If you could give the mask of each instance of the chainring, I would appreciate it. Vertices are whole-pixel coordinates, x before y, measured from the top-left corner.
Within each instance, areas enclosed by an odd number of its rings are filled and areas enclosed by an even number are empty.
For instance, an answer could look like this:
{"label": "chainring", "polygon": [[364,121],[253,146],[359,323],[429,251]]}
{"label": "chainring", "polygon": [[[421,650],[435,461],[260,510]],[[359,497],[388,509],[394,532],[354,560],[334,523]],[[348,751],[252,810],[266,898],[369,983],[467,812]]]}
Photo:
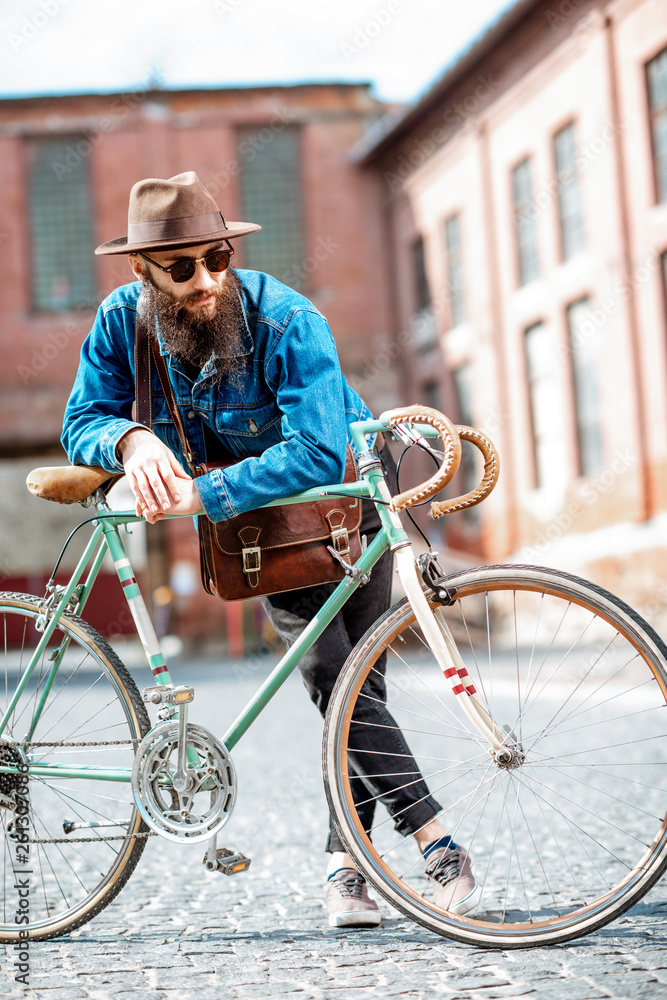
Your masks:
{"label": "chainring", "polygon": [[191,754],[194,749],[199,763],[187,767],[188,787],[177,791],[172,780],[177,770],[178,748],[178,722],[160,723],[146,735],[138,747],[133,766],[131,782],[136,805],[145,822],[160,835],[174,842],[193,843],[207,840],[217,833],[229,818],[235,802],[237,781],[234,766],[226,748],[215,736],[201,726],[187,724],[187,744]]}

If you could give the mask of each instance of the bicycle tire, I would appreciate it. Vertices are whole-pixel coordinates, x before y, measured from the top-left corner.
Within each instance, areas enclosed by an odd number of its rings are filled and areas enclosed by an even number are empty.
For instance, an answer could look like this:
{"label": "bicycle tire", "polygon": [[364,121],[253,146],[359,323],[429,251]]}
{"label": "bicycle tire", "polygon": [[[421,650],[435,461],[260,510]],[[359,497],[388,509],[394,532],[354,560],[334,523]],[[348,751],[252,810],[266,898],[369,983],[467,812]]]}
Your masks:
{"label": "bicycle tire", "polygon": [[[330,808],[345,845],[368,881],[397,909],[434,932],[468,944],[503,949],[562,943],[601,928],[640,900],[667,868],[667,648],[655,632],[628,605],[601,588],[569,574],[533,566],[486,566],[449,575],[445,586],[454,598],[450,608],[429,600],[435,616],[448,622],[471,678],[497,724],[508,727],[526,759],[501,768],[467,720],[419,630],[410,605],[404,600],[384,614],[359,642],[343,667],[329,704],[323,743],[323,765]],[[385,809],[377,809],[372,831],[364,832],[353,798],[382,801],[387,774],[364,773],[362,717],[372,683],[386,686],[386,707],[405,734],[418,767],[444,808],[439,817],[453,838],[470,852],[482,897],[475,913],[461,917],[434,904],[414,838],[396,835]],[[411,766],[401,761],[391,767],[399,775]],[[382,681],[382,655],[386,650],[386,676]]]}
{"label": "bicycle tire", "polygon": [[[68,933],[94,917],[115,898],[128,880],[144,849],[147,829],[135,806],[129,781],[135,745],[150,729],[148,714],[132,678],[112,648],[90,625],[74,615],[63,615],[0,737],[0,756],[6,764],[19,765],[21,752],[27,755],[27,764],[94,765],[125,769],[129,780],[121,782],[46,775],[28,775],[28,844],[23,846],[17,836],[19,812],[8,803],[21,803],[20,795],[26,787],[15,774],[0,774],[0,813],[3,837],[2,887],[3,919],[0,928],[0,940],[15,943],[26,930],[30,940],[44,940]],[[41,635],[34,626],[41,608],[33,595],[0,592],[0,720],[4,716]],[[19,749],[31,730],[29,721],[43,697],[44,706],[29,743],[76,743],[80,746],[29,746]],[[47,682],[50,666],[65,644],[58,672],[50,688]],[[20,897],[17,880],[27,887]],[[29,923],[15,923],[27,914]],[[69,831],[63,824],[76,823]]]}

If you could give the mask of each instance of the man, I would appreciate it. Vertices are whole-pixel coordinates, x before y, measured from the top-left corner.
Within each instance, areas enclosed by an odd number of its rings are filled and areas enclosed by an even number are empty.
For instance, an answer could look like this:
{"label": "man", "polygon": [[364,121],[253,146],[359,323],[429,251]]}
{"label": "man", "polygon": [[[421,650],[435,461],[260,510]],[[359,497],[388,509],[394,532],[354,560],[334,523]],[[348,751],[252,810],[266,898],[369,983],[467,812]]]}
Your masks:
{"label": "man", "polygon": [[[233,249],[228,241],[259,230],[258,224],[227,222],[193,171],[167,179],[146,179],[135,184],[130,195],[128,235],[97,247],[96,254],[127,254],[137,282],[117,289],[101,304],[93,329],[82,347],[80,366],[65,415],[63,441],[71,462],[125,472],[136,500],[137,510],[150,524],[170,514],[194,514],[202,509],[216,522],[307,488],[343,480],[348,424],[372,415],[341,374],[332,335],[323,316],[307,299],[264,273],[234,270],[229,264]],[[401,833],[414,835],[425,859],[438,905],[464,913],[476,906],[478,895],[467,854],[453,842],[435,817],[440,808],[422,781],[383,790],[382,798]],[[313,701],[324,715],[337,675],[352,647],[390,602],[391,557],[388,553],[374,569],[370,583],[358,590],[299,665]],[[163,353],[195,462],[216,460],[218,447],[243,461],[193,480],[189,472],[163,395],[153,395],[153,432],[133,421],[135,320],[138,309]],[[331,854],[326,892],[331,926],[378,925],[381,915],[332,825],[327,848]],[[283,593],[264,600],[267,612],[278,634],[290,645],[323,603],[323,587]],[[366,502],[361,529],[369,537],[381,527],[374,506]],[[368,804],[363,819],[369,828],[373,811]],[[390,472],[391,458],[387,448],[381,456]],[[378,770],[369,754],[368,775]]]}

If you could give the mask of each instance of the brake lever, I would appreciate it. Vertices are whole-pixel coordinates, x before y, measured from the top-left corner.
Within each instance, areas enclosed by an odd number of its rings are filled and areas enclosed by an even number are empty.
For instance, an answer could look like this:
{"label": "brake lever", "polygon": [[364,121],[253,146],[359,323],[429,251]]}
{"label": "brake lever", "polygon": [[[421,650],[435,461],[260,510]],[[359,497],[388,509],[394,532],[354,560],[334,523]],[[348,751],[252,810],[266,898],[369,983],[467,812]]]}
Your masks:
{"label": "brake lever", "polygon": [[404,424],[396,424],[391,429],[396,438],[402,443],[407,446],[418,445],[430,447],[424,436],[418,431],[414,425]]}

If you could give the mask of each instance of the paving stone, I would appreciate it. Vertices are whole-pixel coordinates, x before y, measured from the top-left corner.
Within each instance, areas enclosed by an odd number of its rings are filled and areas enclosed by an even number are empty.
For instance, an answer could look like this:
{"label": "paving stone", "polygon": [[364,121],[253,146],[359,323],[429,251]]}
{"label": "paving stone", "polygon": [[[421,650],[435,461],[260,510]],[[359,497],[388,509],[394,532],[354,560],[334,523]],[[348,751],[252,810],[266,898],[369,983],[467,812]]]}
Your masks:
{"label": "paving stone", "polygon": [[[201,868],[202,845],[181,846],[152,838],[134,875],[115,901],[93,921],[63,939],[31,945],[31,990],[0,980],[1,1000],[239,1000],[277,996],[309,1000],[394,999],[401,1000],[509,1000],[523,996],[543,1000],[660,1000],[667,995],[667,882],[659,883],[643,902],[614,924],[586,938],[559,947],[501,951],[471,947],[436,936],[381,903],[385,926],[363,932],[328,928],[321,894],[326,860],[322,847],[328,822],[319,769],[321,723],[297,679],[291,679],[233,753],[241,785],[236,810],[220,838],[221,847],[246,843],[253,862],[249,872],[234,879],[210,875]],[[219,732],[219,705],[227,699],[230,719],[249,698],[252,687],[196,664],[177,673],[194,682],[197,692],[197,722]],[[0,950],[4,974],[11,963],[11,949]]]}

